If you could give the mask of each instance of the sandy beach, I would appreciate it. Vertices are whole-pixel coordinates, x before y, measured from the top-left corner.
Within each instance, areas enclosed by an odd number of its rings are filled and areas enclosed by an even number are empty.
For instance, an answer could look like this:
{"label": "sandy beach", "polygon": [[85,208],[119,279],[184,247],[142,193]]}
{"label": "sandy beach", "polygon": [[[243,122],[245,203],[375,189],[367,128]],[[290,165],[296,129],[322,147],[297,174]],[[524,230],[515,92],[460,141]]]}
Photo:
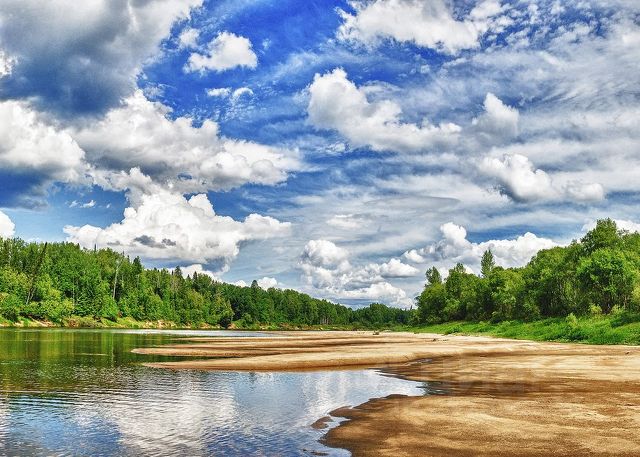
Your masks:
{"label": "sandy beach", "polygon": [[477,337],[401,333],[345,332],[301,332],[297,333],[279,333],[263,338],[196,338],[185,344],[135,349],[137,353],[185,356],[184,360],[149,364],[154,367],[176,369],[241,370],[300,370],[354,367],[381,367],[389,374],[422,383],[429,395],[418,397],[393,396],[368,402],[353,408],[346,407],[332,412],[332,416],[349,419],[328,432],[324,440],[327,445],[349,449],[356,456],[495,456],[594,455],[639,456],[640,449],[640,348],[625,346],[596,346],[533,342]]}

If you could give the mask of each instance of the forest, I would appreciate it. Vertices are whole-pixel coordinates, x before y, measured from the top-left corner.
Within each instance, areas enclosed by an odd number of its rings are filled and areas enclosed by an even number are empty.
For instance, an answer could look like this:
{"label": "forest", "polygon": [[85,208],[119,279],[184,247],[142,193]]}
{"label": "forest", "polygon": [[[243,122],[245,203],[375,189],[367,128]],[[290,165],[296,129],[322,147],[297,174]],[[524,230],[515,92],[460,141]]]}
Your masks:
{"label": "forest", "polygon": [[269,325],[282,328],[320,326],[350,328],[415,327],[460,321],[497,323],[511,321],[529,322],[547,318],[574,318],[582,316],[634,315],[640,311],[640,234],[620,231],[613,220],[603,219],[582,238],[566,246],[539,251],[523,268],[504,268],[496,264],[492,252],[487,250],[482,257],[480,275],[475,275],[459,263],[444,276],[434,267],[427,270],[425,288],[416,299],[416,309],[404,310],[378,303],[355,309],[295,291],[272,288],[264,291],[254,280],[249,288],[216,281],[204,274],[185,276],[180,269],[145,269],[138,257],[133,259],[109,249],[83,249],[73,243],[29,243],[17,238],[0,240],[0,317],[9,322],[18,322],[24,318],[51,322],[62,325],[90,325],[97,322],[116,322],[123,319],[139,322],[162,321],[180,326],[201,326],[251,328]]}
{"label": "forest", "polygon": [[357,310],[325,300],[317,299],[296,291],[272,288],[263,291],[254,280],[249,288],[215,281],[207,275],[195,273],[185,278],[179,267],[171,271],[164,269],[145,269],[138,257],[131,259],[110,249],[85,250],[73,243],[29,243],[17,238],[0,240],[0,317],[9,322],[19,322],[24,318],[51,322],[56,324],[90,326],[106,322],[115,322],[124,318],[140,322],[161,321],[180,326],[209,326],[252,328],[262,325],[291,326],[356,326],[370,327],[388,324],[409,323],[409,312],[376,303]]}
{"label": "forest", "polygon": [[546,318],[563,317],[573,319],[582,316],[600,316],[620,314],[632,315],[640,310],[640,233],[629,233],[619,229],[611,219],[598,220],[595,227],[582,238],[565,247],[557,247],[540,251],[522,268],[504,268],[495,264],[493,254],[487,250],[482,257],[480,275],[469,273],[461,263],[449,270],[445,280],[436,268],[430,268],[426,273],[426,285],[417,300],[417,313],[414,317],[415,323],[432,324],[454,321],[484,321],[496,323],[506,321],[533,321]]}

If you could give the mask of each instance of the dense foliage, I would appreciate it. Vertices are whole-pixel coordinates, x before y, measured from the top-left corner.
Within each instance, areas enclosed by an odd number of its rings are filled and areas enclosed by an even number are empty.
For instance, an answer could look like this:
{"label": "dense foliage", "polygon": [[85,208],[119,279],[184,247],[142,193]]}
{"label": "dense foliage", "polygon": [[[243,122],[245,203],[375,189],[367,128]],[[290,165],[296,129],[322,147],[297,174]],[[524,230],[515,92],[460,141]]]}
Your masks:
{"label": "dense foliage", "polygon": [[621,231],[611,219],[602,220],[580,240],[569,245],[540,251],[523,268],[505,268],[496,265],[490,250],[482,256],[480,276],[470,273],[461,263],[450,269],[445,279],[435,267],[426,271],[426,286],[417,299],[417,310],[408,311],[375,303],[357,310],[291,290],[271,289],[263,291],[255,280],[249,288],[215,281],[203,273],[185,277],[180,269],[145,269],[138,258],[131,259],[110,249],[85,250],[72,243],[27,243],[19,239],[0,239],[0,317],[13,322],[26,318],[63,322],[71,317],[115,321],[124,317],[140,321],[167,321],[186,326],[206,324],[227,327],[232,323],[243,328],[265,325],[379,327],[386,326],[419,325],[458,321],[490,322],[519,321],[611,315],[640,316],[640,234]]}
{"label": "dense foliage", "polygon": [[558,247],[539,251],[526,266],[519,268],[504,268],[496,266],[491,251],[485,252],[481,264],[481,277],[468,272],[462,264],[455,265],[444,280],[435,268],[428,270],[426,287],[418,298],[417,322],[429,324],[461,320],[498,322],[511,320],[530,321],[543,318],[606,315],[613,313],[634,313],[640,311],[640,234],[621,231],[611,219],[597,221],[597,225],[579,241],[575,241],[566,247]]}
{"label": "dense foliage", "polygon": [[84,250],[72,243],[27,243],[19,239],[2,239],[0,243],[0,316],[14,322],[24,317],[60,322],[73,316],[114,321],[119,318],[131,318],[138,321],[169,321],[181,325],[193,325],[206,324],[227,327],[233,322],[240,327],[249,327],[261,324],[322,325],[353,325],[374,326],[408,321],[408,312],[378,304],[355,311],[348,307],[317,299],[296,291],[275,289],[264,290],[254,281],[250,287],[242,287],[215,281],[207,275],[200,274],[184,277],[180,269],[145,269],[138,258],[132,260],[110,249]]}

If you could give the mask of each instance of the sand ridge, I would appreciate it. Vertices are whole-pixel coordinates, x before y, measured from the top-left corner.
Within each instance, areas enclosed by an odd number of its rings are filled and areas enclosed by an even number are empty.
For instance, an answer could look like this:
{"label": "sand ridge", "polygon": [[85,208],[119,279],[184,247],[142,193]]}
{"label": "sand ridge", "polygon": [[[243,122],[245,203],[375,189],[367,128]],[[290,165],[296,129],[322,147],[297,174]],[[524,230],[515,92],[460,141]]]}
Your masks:
{"label": "sand ridge", "polygon": [[[326,445],[349,449],[356,456],[478,456],[482,457],[497,456],[640,456],[640,351],[640,347],[616,346],[597,346],[523,341],[478,337],[401,333],[345,332],[287,332],[259,338],[210,338],[190,339],[188,343],[133,350],[139,353],[181,356],[180,360],[147,364],[156,368],[183,369],[271,371],[372,367],[383,367],[388,374],[419,382],[430,395],[418,397],[393,396],[372,400],[355,408],[345,407],[330,413],[348,420],[329,430],[323,441]],[[323,426],[329,418],[323,418],[315,426]]]}
{"label": "sand ridge", "polygon": [[[371,367],[408,362],[436,356],[457,355],[472,353],[497,353],[519,351],[535,351],[540,343],[479,337],[453,337],[431,334],[357,332],[291,332],[287,333],[275,333],[273,338],[213,338],[157,347],[133,349],[134,353],[188,357],[191,359],[145,364],[157,368],[184,369],[261,371],[335,368],[340,367]],[[194,361],[193,357],[208,357]]]}

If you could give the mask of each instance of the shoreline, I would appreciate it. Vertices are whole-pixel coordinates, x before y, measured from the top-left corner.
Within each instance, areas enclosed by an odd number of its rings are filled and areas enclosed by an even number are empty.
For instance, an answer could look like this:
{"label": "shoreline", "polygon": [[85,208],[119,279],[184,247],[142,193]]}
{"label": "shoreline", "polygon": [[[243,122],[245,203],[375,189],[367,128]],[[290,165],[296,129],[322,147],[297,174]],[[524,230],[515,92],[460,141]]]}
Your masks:
{"label": "shoreline", "polygon": [[549,343],[481,337],[396,333],[374,335],[370,332],[276,332],[273,337],[249,338],[190,338],[187,343],[133,350],[139,353],[180,356],[186,360],[145,364],[156,368],[249,371],[286,371],[352,368],[382,368],[385,374],[423,383],[429,395],[408,397],[395,395],[370,400],[359,406],[341,408],[331,412],[331,416],[347,419],[329,430],[321,440],[324,445],[348,450],[355,456],[501,456],[586,455],[619,456],[640,455],[640,437],[635,432],[640,424],[640,347]]}
{"label": "shoreline", "polygon": [[593,456],[640,456],[640,439],[636,432],[640,419],[640,352],[635,347],[613,346],[581,346],[577,352],[570,348],[538,353],[470,355],[437,358],[428,363],[421,363],[385,368],[384,373],[408,380],[427,383],[433,391],[421,397],[395,395],[373,399],[355,407],[346,407],[330,412],[331,416],[346,420],[329,430],[321,440],[324,445],[349,450],[354,457],[373,456],[409,456],[420,455],[438,457],[489,456],[546,456],[550,455]]}

